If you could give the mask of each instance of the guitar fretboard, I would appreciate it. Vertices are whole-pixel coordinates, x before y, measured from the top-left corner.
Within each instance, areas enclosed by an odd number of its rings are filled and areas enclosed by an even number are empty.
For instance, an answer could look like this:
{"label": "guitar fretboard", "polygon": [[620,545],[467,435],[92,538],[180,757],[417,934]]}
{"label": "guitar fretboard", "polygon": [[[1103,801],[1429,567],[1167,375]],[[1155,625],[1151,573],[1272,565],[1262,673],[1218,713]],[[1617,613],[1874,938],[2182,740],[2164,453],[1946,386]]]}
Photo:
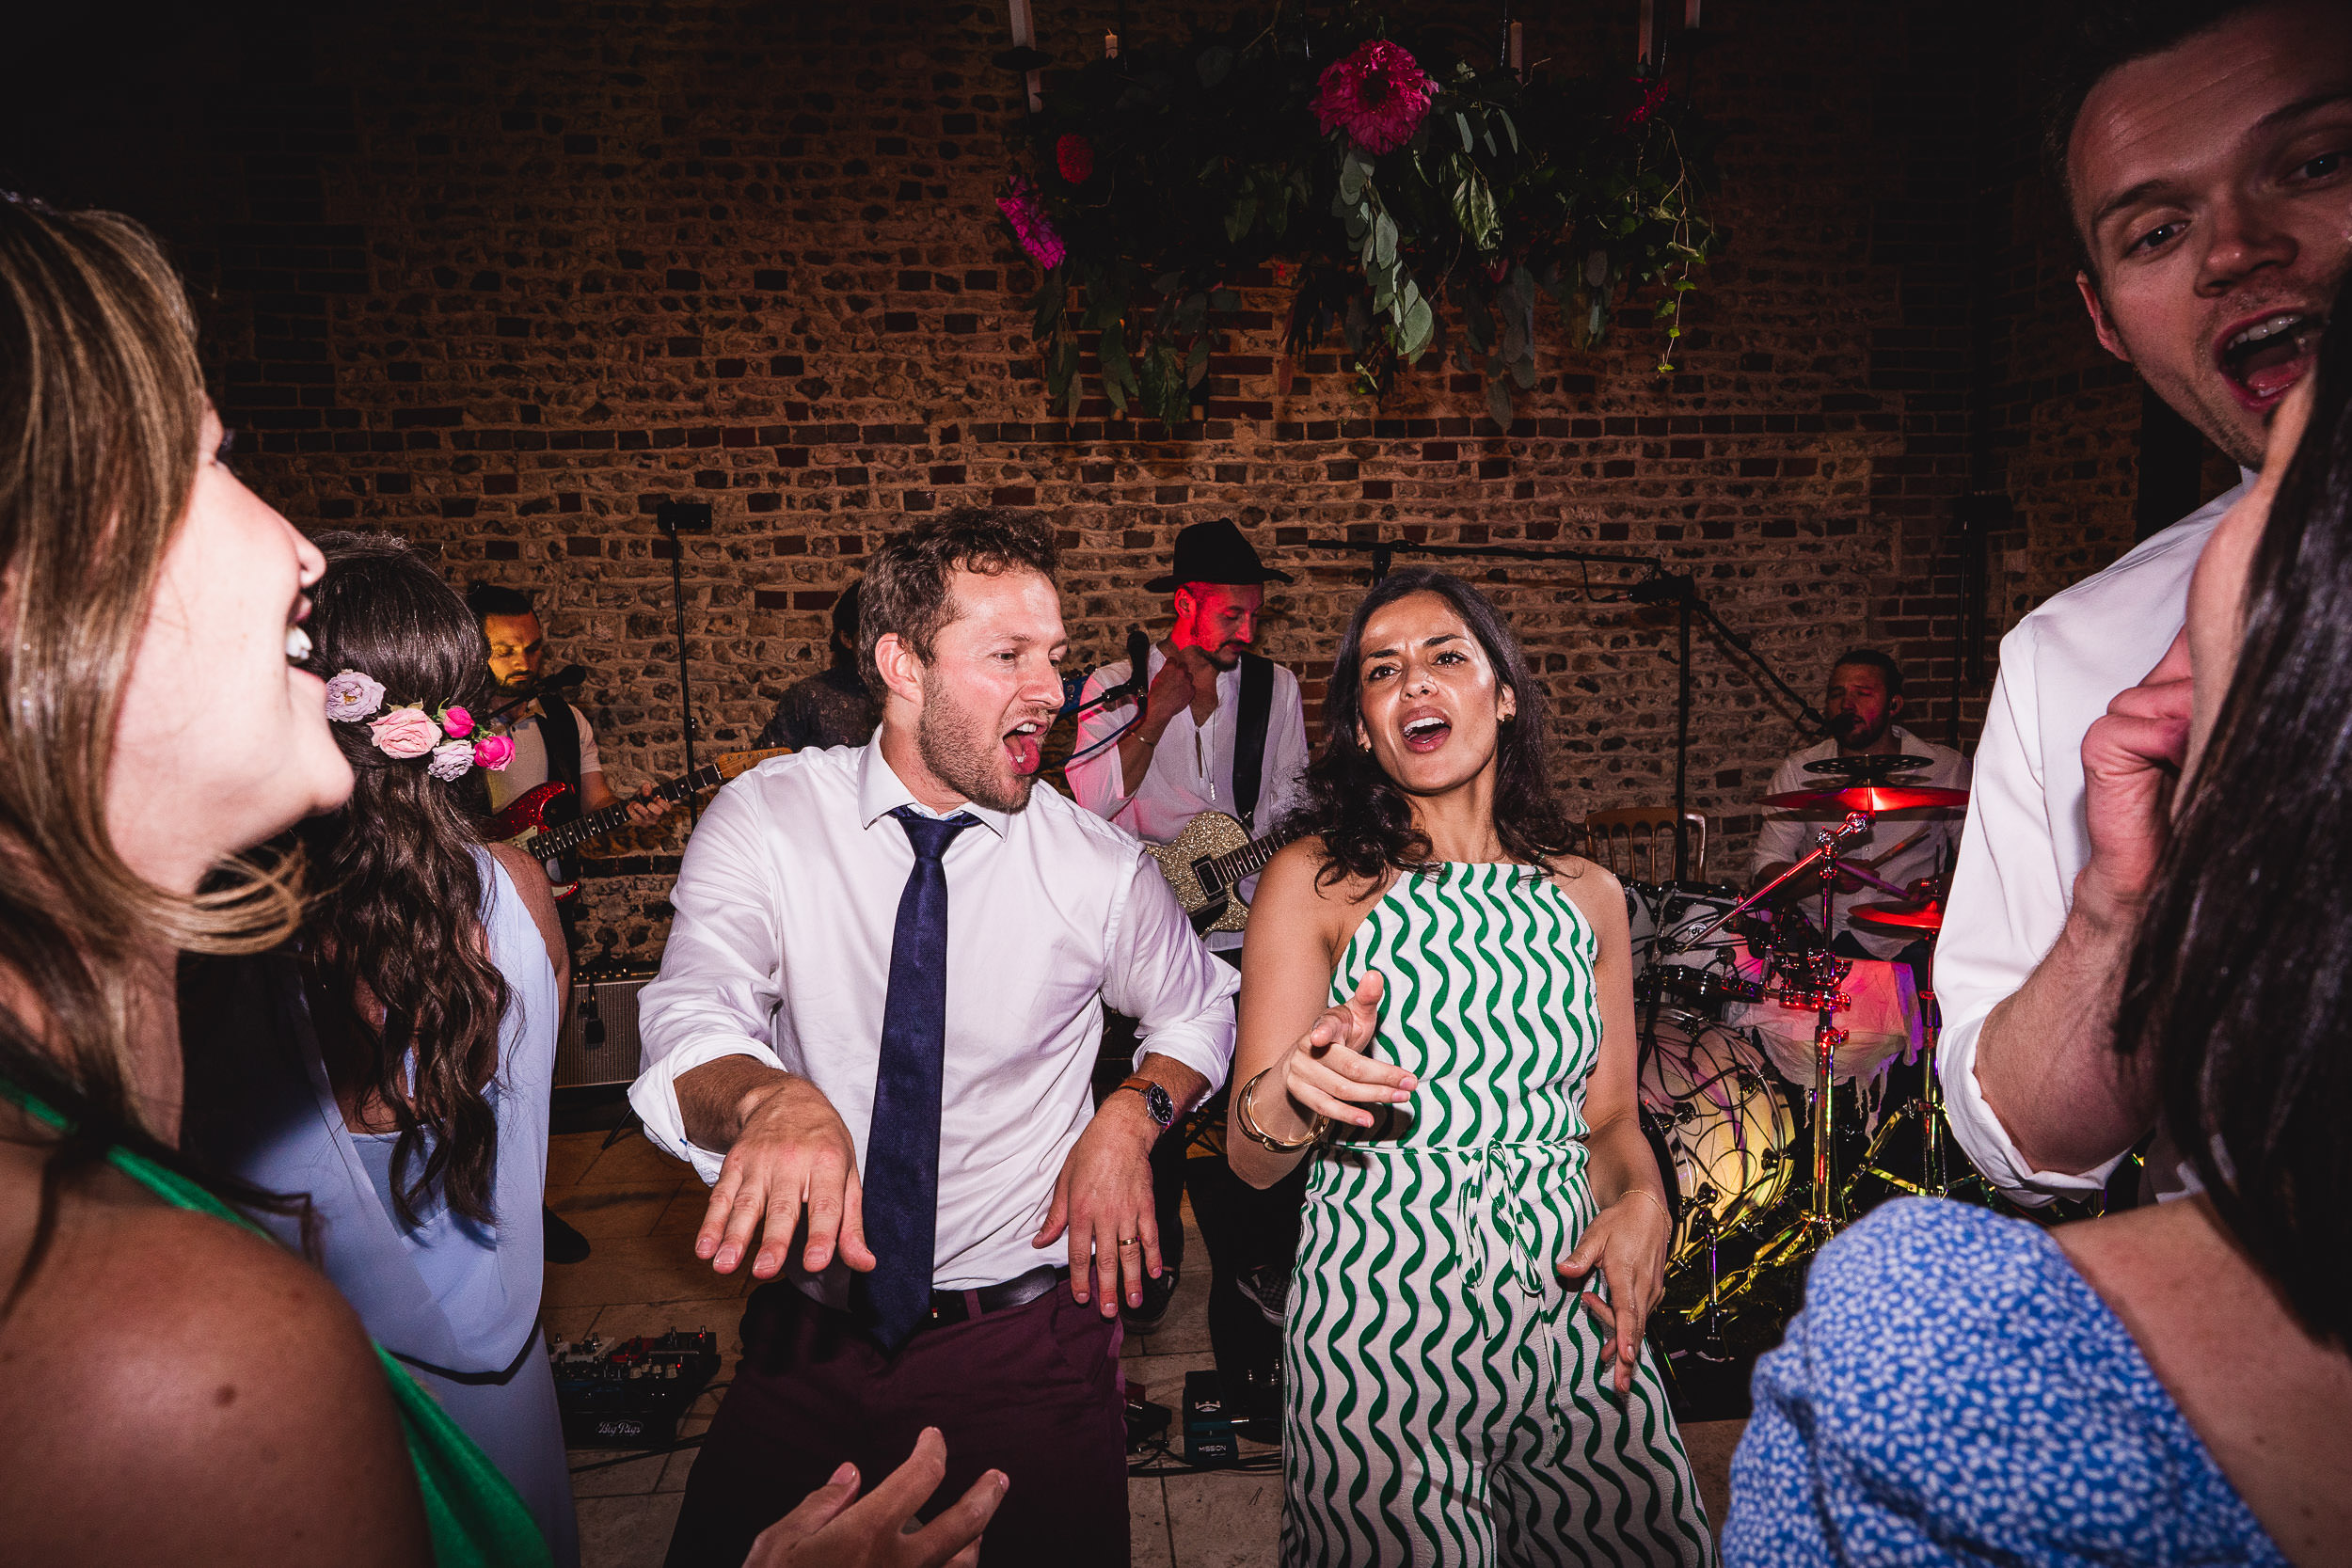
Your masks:
{"label": "guitar fretboard", "polygon": [[[544,831],[528,842],[531,854],[543,862],[564,854],[580,845],[628,825],[626,802]],[[716,762],[657,786],[652,793],[653,798],[675,802],[724,781],[724,775]]]}
{"label": "guitar fretboard", "polygon": [[1294,834],[1279,832],[1256,839],[1235,849],[1213,858],[1208,863],[1216,872],[1222,885],[1230,885],[1261,871],[1277,852],[1290,841]]}

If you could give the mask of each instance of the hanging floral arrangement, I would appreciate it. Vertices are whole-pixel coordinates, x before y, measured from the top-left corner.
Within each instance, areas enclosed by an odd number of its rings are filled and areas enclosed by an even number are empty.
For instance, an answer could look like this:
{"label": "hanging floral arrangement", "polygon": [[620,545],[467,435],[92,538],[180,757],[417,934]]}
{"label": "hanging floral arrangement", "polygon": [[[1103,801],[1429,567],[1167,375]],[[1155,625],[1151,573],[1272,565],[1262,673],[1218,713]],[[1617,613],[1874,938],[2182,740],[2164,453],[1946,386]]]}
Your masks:
{"label": "hanging floral arrangement", "polygon": [[1295,289],[1284,334],[1283,380],[1299,356],[1336,334],[1361,392],[1378,399],[1432,351],[1483,378],[1490,413],[1507,429],[1514,391],[1534,386],[1536,302],[1553,301],[1575,350],[1604,340],[1629,300],[1644,296],[1660,342],[1659,372],[1671,371],[1682,304],[1724,238],[1706,212],[1717,133],[1673,93],[1667,80],[1562,80],[1480,64],[1438,32],[1412,37],[1382,17],[1353,9],[1332,19],[1199,32],[1183,44],[1130,49],[1051,82],[1042,108],[1015,131],[1014,169],[998,202],[1012,235],[1046,277],[1035,302],[1035,335],[1054,406],[1073,414],[1092,379],[1118,410],[1175,422],[1186,417],[1210,363],[1212,311],[1234,309],[1233,278],[1263,267]]}

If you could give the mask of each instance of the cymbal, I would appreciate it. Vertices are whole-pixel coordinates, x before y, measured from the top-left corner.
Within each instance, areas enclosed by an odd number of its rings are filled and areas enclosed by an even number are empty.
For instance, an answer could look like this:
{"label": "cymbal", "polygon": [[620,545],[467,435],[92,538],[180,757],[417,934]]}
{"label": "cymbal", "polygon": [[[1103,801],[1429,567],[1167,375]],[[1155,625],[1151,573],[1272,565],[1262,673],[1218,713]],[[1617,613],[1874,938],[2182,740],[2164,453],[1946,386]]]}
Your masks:
{"label": "cymbal", "polygon": [[1855,905],[1848,911],[1850,919],[1877,927],[1904,930],[1921,930],[1932,933],[1940,931],[1944,917],[1941,902],[1931,901],[1922,906],[1897,904]]}
{"label": "cymbal", "polygon": [[1861,755],[1825,757],[1804,765],[1804,772],[1839,779],[1847,784],[1893,783],[1897,774],[1915,772],[1932,766],[1931,758],[1905,754],[1884,753],[1866,753]]}
{"label": "cymbal", "polygon": [[1788,791],[1764,797],[1760,803],[1772,808],[1801,810],[1824,808],[1876,813],[1925,808],[1964,808],[1970,796],[1965,789],[1896,784],[1857,784],[1841,788]]}

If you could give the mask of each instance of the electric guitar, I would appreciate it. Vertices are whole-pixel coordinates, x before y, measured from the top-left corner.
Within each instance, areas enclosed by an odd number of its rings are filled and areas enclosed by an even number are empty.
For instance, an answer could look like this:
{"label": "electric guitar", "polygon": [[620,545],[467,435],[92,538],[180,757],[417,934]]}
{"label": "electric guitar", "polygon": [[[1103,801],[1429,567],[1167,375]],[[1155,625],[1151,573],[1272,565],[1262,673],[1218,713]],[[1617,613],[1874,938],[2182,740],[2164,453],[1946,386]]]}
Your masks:
{"label": "electric guitar", "polygon": [[1295,835],[1278,832],[1252,839],[1238,819],[1219,812],[1204,812],[1193,816],[1177,838],[1165,845],[1146,845],[1199,934],[1243,930],[1248,924],[1248,907],[1234,891],[1238,882],[1263,870],[1276,852]]}
{"label": "electric guitar", "polygon": [[[518,797],[489,820],[485,832],[485,840],[515,844],[543,863],[628,825],[626,802],[564,823],[549,824],[547,814],[558,800],[571,792],[570,784],[550,781]],[[692,771],[655,786],[651,797],[675,802],[732,779],[768,758],[788,754],[791,747],[729,752]],[[556,888],[558,898],[574,896],[580,884],[576,881]]]}

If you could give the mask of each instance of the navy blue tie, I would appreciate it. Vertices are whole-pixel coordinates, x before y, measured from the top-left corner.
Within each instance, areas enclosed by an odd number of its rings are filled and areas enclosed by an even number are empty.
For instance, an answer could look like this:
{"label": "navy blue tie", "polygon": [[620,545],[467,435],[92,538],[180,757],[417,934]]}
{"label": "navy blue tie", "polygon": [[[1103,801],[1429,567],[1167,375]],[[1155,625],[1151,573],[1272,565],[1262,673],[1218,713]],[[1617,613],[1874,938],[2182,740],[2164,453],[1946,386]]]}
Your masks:
{"label": "navy blue tie", "polygon": [[875,1336],[885,1349],[896,1352],[929,1313],[936,1234],[939,1145],[946,999],[947,893],[942,856],[957,835],[978,821],[965,813],[934,819],[904,806],[893,812],[912,844],[915,859],[898,908],[863,1187],[864,1231],[878,1265],[864,1280],[866,1304]]}

